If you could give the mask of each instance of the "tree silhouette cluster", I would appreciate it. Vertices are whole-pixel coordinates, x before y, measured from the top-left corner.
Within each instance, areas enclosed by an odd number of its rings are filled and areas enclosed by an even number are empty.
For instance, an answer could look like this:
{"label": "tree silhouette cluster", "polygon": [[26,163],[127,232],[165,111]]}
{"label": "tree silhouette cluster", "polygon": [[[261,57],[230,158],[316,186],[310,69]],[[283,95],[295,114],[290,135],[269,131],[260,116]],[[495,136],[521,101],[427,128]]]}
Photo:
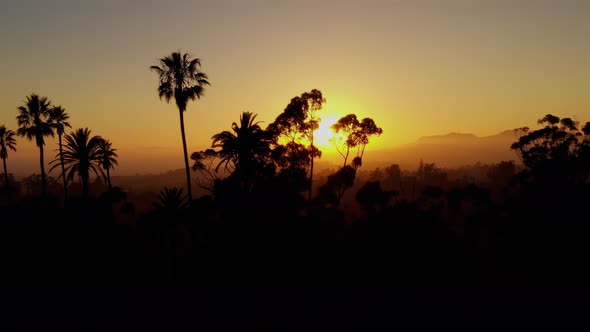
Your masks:
{"label": "tree silhouette cluster", "polygon": [[[211,137],[211,148],[190,153],[191,168],[188,161],[183,117],[188,101],[201,98],[209,79],[200,70],[200,60],[186,54],[174,53],[152,68],[158,75],[158,94],[167,101],[175,100],[180,119],[187,187],[167,186],[157,193],[140,197],[150,206],[142,211],[129,198],[142,195],[112,186],[110,172],[117,164],[117,152],[107,140],[82,127],[66,134],[70,119],[62,107],[54,106],[44,97],[32,94],[18,110],[16,133],[0,125],[0,156],[4,160],[4,185],[21,189],[19,200],[14,193],[2,196],[2,214],[19,218],[2,218],[0,244],[5,270],[3,282],[11,285],[144,287],[149,286],[204,287],[231,286],[246,287],[291,286],[309,288],[324,286],[395,289],[399,299],[417,290],[427,290],[402,305],[429,307],[434,311],[445,309],[435,290],[441,291],[445,300],[453,299],[459,312],[484,306],[487,311],[499,309],[492,300],[497,290],[523,290],[502,294],[518,305],[533,305],[542,295],[533,291],[545,287],[583,287],[589,278],[590,232],[586,204],[590,198],[590,125],[549,114],[539,120],[540,129],[520,128],[520,138],[510,146],[520,157],[519,161],[505,160],[492,165],[476,165],[463,169],[445,169],[424,161],[414,170],[406,170],[393,163],[383,168],[367,169],[363,162],[370,139],[384,132],[370,117],[359,120],[355,114],[345,115],[334,126],[334,143],[343,158],[343,166],[325,171],[314,169],[314,160],[322,157],[313,140],[326,99],[317,88],[293,97],[282,112],[265,129],[254,112],[241,112],[239,120]],[[16,136],[34,140],[40,152],[40,175],[34,174],[18,181],[6,171],[8,154],[16,151]],[[59,148],[49,172],[59,170],[58,179],[45,175],[44,149],[47,138],[57,133]],[[82,198],[64,206],[46,195],[63,187],[63,194]],[[192,183],[205,194],[192,198]]]}
{"label": "tree silhouette cluster", "polygon": [[45,153],[46,137],[53,137],[57,132],[58,138],[58,152],[53,160],[48,164],[52,165],[49,172],[60,167],[60,175],[63,185],[63,197],[65,202],[68,197],[68,183],[73,183],[77,176],[81,187],[82,197],[87,198],[89,191],[89,182],[91,170],[97,176],[103,177],[108,184],[110,190],[114,189],[111,184],[110,170],[118,165],[116,149],[112,148],[112,143],[100,136],[92,136],[89,128],[79,128],[68,134],[65,133],[66,128],[72,128],[69,122],[70,116],[61,105],[53,105],[49,99],[33,93],[25,99],[24,104],[18,107],[17,123],[18,127],[16,134],[4,125],[0,126],[0,156],[3,160],[4,172],[4,193],[10,196],[13,191],[15,183],[10,183],[6,163],[9,149],[16,152],[16,135],[34,141],[39,150],[39,156],[40,176],[34,174],[22,180],[30,193],[34,193],[39,183],[41,197],[46,199],[48,186],[54,179],[47,176],[45,169]]}

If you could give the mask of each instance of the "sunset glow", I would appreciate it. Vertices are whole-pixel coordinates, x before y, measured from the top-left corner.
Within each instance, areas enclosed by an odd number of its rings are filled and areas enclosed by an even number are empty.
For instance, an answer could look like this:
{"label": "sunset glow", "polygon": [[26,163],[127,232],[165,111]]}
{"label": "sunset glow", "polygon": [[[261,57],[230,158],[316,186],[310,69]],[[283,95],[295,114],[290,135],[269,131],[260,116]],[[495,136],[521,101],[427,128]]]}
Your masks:
{"label": "sunset glow", "polygon": [[65,326],[92,326],[95,330],[146,331],[327,330],[394,330],[420,323],[479,326],[514,326],[513,319],[523,318],[523,327],[550,316],[560,327],[578,311],[587,322],[590,248],[590,0],[0,0],[0,239],[1,285],[15,288],[1,293],[10,310],[2,312],[23,330],[61,329]]}
{"label": "sunset glow", "polygon": [[320,122],[319,127],[314,133],[314,143],[318,148],[323,149],[328,149],[333,148],[333,144],[329,141],[333,138],[335,133],[333,131],[330,127],[338,121],[339,117],[335,115],[326,115],[321,117],[321,121]]}
{"label": "sunset glow", "polygon": [[[165,171],[184,167],[176,106],[161,101],[157,94],[157,82],[149,67],[172,51],[181,50],[199,57],[211,83],[202,98],[189,104],[184,116],[188,153],[211,147],[211,137],[237,121],[242,110],[253,111],[263,123],[271,123],[293,97],[315,88],[322,91],[332,111],[344,114],[352,113],[373,118],[383,129],[383,135],[371,139],[369,150],[386,149],[414,142],[423,136],[460,132],[484,136],[519,127],[535,125],[534,120],[549,112],[564,112],[581,120],[590,117],[588,96],[590,48],[586,32],[590,31],[589,2],[524,0],[517,3],[489,1],[391,1],[371,0],[361,3],[328,0],[317,3],[307,0],[296,6],[282,1],[128,1],[8,1],[0,12],[1,62],[4,66],[0,80],[0,123],[16,131],[16,109],[31,92],[47,97],[56,105],[62,105],[70,115],[73,128],[90,127],[94,133],[108,138],[119,151],[120,164],[113,174],[130,174]],[[11,155],[11,164],[20,177],[36,172],[38,152],[33,141],[19,140],[17,153]],[[317,115],[324,119],[317,136],[317,146],[330,150],[328,123],[336,118],[321,111]],[[46,143],[53,156],[58,140],[49,137]],[[314,9],[302,17],[293,13],[308,5]],[[313,47],[301,47],[312,42]]]}

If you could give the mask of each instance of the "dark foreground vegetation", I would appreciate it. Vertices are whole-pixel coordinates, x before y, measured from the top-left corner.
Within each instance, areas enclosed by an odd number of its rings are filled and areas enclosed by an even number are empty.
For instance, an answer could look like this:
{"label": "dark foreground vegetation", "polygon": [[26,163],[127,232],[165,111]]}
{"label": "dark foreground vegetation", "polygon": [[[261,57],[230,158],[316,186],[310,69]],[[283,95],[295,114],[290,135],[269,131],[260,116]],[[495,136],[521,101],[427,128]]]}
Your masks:
{"label": "dark foreground vegetation", "polygon": [[[492,324],[511,319],[541,321],[580,317],[589,307],[585,302],[590,278],[590,223],[587,204],[590,200],[590,125],[579,128],[578,123],[548,115],[539,130],[524,130],[520,139],[512,145],[522,158],[522,169],[507,161],[488,168],[486,182],[475,183],[469,178],[452,180],[433,164],[423,164],[413,175],[411,186],[395,165],[357,178],[358,167],[346,165],[326,178],[309,201],[304,171],[301,183],[297,182],[295,168],[284,167],[279,171],[265,171],[263,160],[250,159],[251,164],[235,162],[236,172],[213,183],[212,192],[187,204],[180,188],[164,188],[153,208],[139,214],[116,186],[97,196],[73,192],[64,208],[58,195],[14,197],[10,191],[4,192],[0,238],[3,286],[14,289],[26,289],[27,298],[34,298],[32,308],[56,314],[46,296],[61,296],[74,301],[67,305],[67,317],[92,317],[100,311],[104,323],[141,317],[146,328],[173,329],[176,323],[210,324],[208,329],[268,327],[284,330],[314,329],[306,318],[320,319],[330,329],[337,326],[363,330],[378,322],[386,324],[411,323],[415,326],[433,323],[480,323],[487,319]],[[14,303],[25,305],[25,298],[12,294]],[[177,314],[183,317],[171,321],[161,318]],[[135,216],[134,223],[124,222],[130,214]],[[397,317],[394,323],[386,317]]]}
{"label": "dark foreground vegetation", "polygon": [[[322,157],[313,140],[325,98],[315,89],[293,98],[281,114],[263,130],[252,112],[243,112],[230,129],[213,135],[211,149],[191,153],[189,162],[183,116],[188,102],[202,97],[209,78],[199,70],[201,61],[175,52],[152,68],[159,76],[158,96],[167,101],[174,99],[179,112],[187,187],[164,187],[147,208],[134,204],[134,194],[112,184],[110,170],[117,166],[117,153],[109,140],[92,134],[89,128],[79,128],[66,135],[70,116],[46,98],[32,93],[18,109],[17,132],[0,125],[0,152],[4,173],[0,204],[0,281],[3,288],[3,322],[14,321],[17,330],[65,330],[257,330],[377,330],[408,326],[414,330],[421,327],[456,328],[463,325],[474,330],[511,327],[530,328],[535,324],[557,323],[560,331],[587,313],[590,248],[590,125],[549,114],[539,121],[539,130],[519,129],[519,138],[511,147],[521,159],[472,168],[470,174],[441,169],[425,162],[415,171],[402,171],[396,164],[366,172],[362,160],[371,138],[384,131],[371,119],[348,114],[333,125],[335,146],[343,159],[343,165],[323,175],[314,170],[314,161]],[[40,158],[40,173],[16,181],[7,170],[8,153],[16,152],[16,135],[36,142]],[[45,173],[45,138],[57,134],[59,150],[50,163],[57,179]],[[92,172],[101,181],[91,183]]]}

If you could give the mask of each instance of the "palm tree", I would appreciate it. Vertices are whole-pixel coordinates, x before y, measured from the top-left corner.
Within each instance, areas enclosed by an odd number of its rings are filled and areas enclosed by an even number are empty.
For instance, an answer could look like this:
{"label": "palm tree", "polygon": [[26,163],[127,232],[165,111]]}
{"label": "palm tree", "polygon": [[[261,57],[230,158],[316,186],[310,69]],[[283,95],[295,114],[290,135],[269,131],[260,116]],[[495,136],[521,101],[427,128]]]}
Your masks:
{"label": "palm tree", "polygon": [[[88,184],[89,182],[90,171],[93,171],[97,176],[104,175],[101,165],[100,145],[103,138],[99,136],[91,136],[91,131],[87,128],[80,128],[63,137],[65,142],[62,156],[65,167],[67,179],[72,180],[76,174],[80,179],[82,187],[82,195],[87,198],[89,190]],[[60,164],[55,164],[51,169],[57,168]],[[52,163],[59,161],[56,155],[56,159]]]}
{"label": "palm tree", "polygon": [[193,58],[190,54],[177,52],[173,52],[172,54],[163,58],[159,59],[159,66],[151,66],[150,69],[156,72],[159,77],[159,81],[158,92],[160,99],[165,99],[168,103],[173,97],[179,110],[181,134],[182,138],[186,176],[188,201],[192,203],[192,197],[190,171],[184,125],[184,111],[186,111],[188,101],[199,99],[204,95],[206,85],[210,85],[207,75],[200,71],[201,61],[199,58]]}
{"label": "palm tree", "polygon": [[40,163],[42,190],[42,196],[46,195],[47,182],[46,178],[44,158],[44,136],[54,136],[53,126],[48,122],[51,103],[46,97],[41,97],[36,94],[32,94],[26,97],[25,104],[18,107],[19,114],[17,117],[19,127],[17,130],[17,135],[31,140],[35,139],[36,144],[40,152]]}
{"label": "palm tree", "polygon": [[224,131],[213,136],[213,141],[212,148],[221,147],[219,153],[221,160],[216,169],[218,169],[224,163],[227,170],[230,162],[234,168],[234,174],[246,181],[250,180],[255,173],[258,167],[263,166],[269,155],[271,150],[270,145],[274,143],[273,137],[271,132],[263,130],[255,120],[257,115],[250,112],[243,112],[240,118],[240,124],[232,123],[232,132],[228,131]]}
{"label": "palm tree", "polygon": [[171,187],[172,188],[165,187],[159,192],[158,201],[154,202],[153,205],[154,208],[159,209],[168,210],[182,208],[186,207],[186,202],[184,202],[183,188]]}
{"label": "palm tree", "polygon": [[62,172],[61,176],[63,181],[64,191],[64,197],[68,198],[67,197],[67,179],[65,175],[65,169],[63,157],[62,138],[66,127],[72,128],[69,122],[69,116],[61,106],[53,106],[49,111],[49,121],[56,130],[58,137],[59,153],[60,161]]}
{"label": "palm tree", "polygon": [[100,164],[102,168],[106,171],[105,178],[108,184],[109,192],[113,189],[112,187],[110,173],[110,169],[114,169],[118,164],[117,158],[118,156],[116,152],[118,150],[112,148],[112,143],[104,139],[99,142],[99,148],[98,153],[100,160]]}
{"label": "palm tree", "polygon": [[8,149],[12,150],[16,152],[16,145],[15,132],[6,128],[3,124],[0,128],[0,157],[3,161],[4,174],[5,178],[5,184],[7,188],[9,185],[9,181],[7,169],[6,160],[8,157]]}

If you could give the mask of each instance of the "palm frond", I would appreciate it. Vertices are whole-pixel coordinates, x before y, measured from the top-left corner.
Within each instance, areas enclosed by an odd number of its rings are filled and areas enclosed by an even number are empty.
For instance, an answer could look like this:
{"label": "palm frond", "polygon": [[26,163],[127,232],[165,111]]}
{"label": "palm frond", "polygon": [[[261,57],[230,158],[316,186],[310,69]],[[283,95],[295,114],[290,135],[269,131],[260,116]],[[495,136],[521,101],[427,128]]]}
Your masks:
{"label": "palm frond", "polygon": [[195,100],[201,98],[204,94],[206,85],[210,85],[207,75],[200,71],[201,61],[199,58],[193,58],[189,53],[183,53],[179,52],[174,52],[167,56],[158,60],[159,64],[151,66],[150,69],[158,74],[159,81],[158,92],[159,97],[167,102],[174,98],[179,108],[184,111],[189,100]]}

